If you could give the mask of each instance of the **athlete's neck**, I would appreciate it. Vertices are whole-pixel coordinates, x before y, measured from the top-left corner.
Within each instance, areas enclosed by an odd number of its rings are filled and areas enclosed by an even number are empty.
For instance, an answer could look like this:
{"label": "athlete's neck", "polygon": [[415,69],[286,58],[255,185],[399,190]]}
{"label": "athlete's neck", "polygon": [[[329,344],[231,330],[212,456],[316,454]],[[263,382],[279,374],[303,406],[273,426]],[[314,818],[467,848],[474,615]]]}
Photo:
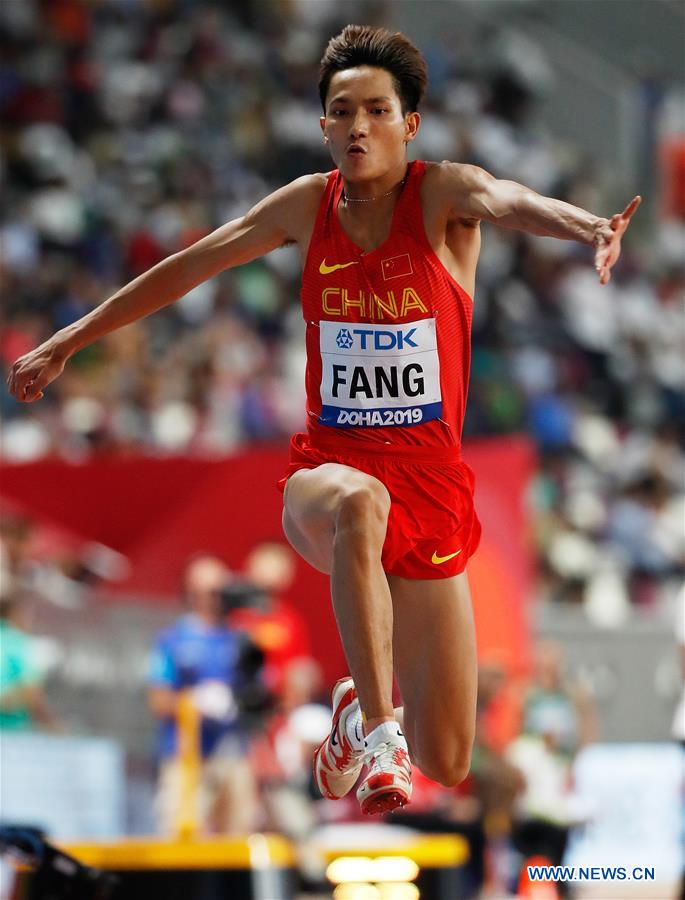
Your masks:
{"label": "athlete's neck", "polygon": [[394,167],[381,177],[367,181],[349,180],[343,176],[343,200],[351,206],[367,207],[374,203],[395,197],[395,192],[398,192],[406,179],[408,172],[408,165],[405,160],[400,166]]}

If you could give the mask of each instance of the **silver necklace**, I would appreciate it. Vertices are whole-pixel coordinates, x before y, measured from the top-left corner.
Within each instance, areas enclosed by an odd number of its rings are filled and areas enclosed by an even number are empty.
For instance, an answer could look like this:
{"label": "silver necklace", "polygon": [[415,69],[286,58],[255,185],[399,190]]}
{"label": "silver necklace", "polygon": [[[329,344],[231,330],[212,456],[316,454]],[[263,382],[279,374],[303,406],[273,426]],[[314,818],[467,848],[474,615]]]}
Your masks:
{"label": "silver necklace", "polygon": [[406,175],[405,178],[398,184],[383,194],[367,198],[350,198],[346,195],[344,187],[342,193],[342,199],[345,206],[349,203],[361,203],[374,201],[388,196],[396,190],[404,185],[406,181]]}

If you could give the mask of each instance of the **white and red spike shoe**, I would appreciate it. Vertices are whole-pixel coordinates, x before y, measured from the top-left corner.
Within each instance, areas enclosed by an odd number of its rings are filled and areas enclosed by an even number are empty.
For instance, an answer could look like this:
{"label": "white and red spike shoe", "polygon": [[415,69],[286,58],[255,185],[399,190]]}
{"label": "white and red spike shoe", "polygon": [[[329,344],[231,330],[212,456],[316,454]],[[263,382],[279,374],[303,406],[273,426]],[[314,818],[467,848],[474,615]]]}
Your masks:
{"label": "white and red spike shoe", "polygon": [[406,741],[396,722],[386,722],[374,730],[366,739],[367,746],[364,755],[364,760],[369,769],[356,793],[363,813],[368,815],[386,813],[408,804],[412,795],[411,766]]}
{"label": "white and red spike shoe", "polygon": [[315,752],[313,762],[313,770],[316,783],[321,795],[328,799],[340,799],[350,791],[358,779],[363,764],[364,749],[355,749],[348,736],[346,725],[349,717],[359,713],[359,703],[353,681],[350,677],[339,680],[335,685],[332,694],[333,720],[332,730]]}

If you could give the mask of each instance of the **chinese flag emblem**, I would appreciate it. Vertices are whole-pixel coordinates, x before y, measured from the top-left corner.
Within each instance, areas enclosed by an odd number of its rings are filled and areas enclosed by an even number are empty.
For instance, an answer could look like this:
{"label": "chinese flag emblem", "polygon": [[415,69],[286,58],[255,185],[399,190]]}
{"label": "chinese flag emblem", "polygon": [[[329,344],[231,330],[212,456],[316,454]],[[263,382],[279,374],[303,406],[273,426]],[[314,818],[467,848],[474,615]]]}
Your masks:
{"label": "chinese flag emblem", "polygon": [[413,270],[409,253],[405,253],[391,258],[385,259],[381,261],[381,267],[384,280],[389,280],[393,278],[404,276],[408,276],[413,274]]}

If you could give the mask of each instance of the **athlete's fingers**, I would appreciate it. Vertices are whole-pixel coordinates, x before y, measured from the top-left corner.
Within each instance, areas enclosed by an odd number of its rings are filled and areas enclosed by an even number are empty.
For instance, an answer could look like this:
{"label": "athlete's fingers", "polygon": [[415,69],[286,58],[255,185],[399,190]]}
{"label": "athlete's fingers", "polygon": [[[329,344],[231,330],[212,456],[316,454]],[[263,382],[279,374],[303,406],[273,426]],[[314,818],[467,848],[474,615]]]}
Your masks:
{"label": "athlete's fingers", "polygon": [[16,382],[13,394],[20,402],[31,402],[40,389],[36,384],[35,379],[26,379],[18,378]]}
{"label": "athlete's fingers", "polygon": [[613,215],[610,221],[610,227],[615,231],[620,231],[621,234],[625,232],[633,215],[641,203],[641,196],[637,194],[626,207],[622,213]]}
{"label": "athlete's fingers", "polygon": [[596,261],[596,269],[598,273],[600,282],[601,284],[605,284],[609,281],[610,277],[611,262],[609,257],[608,248],[603,248],[602,252],[597,254]]}
{"label": "athlete's fingers", "polygon": [[642,199],[640,195],[636,195],[630,202],[626,207],[621,216],[625,219],[630,219],[640,205]]}
{"label": "athlete's fingers", "polygon": [[11,395],[23,402],[26,386],[26,380],[19,375],[13,375],[12,382],[10,388]]}
{"label": "athlete's fingers", "polygon": [[43,396],[43,389],[46,383],[46,379],[43,377],[39,377],[26,382],[23,390],[25,402],[33,402],[42,398]]}
{"label": "athlete's fingers", "polygon": [[614,241],[602,236],[601,242],[597,248],[595,255],[595,268],[599,276],[600,283],[604,285],[610,280],[610,271],[615,259],[611,259],[614,249]]}
{"label": "athlete's fingers", "polygon": [[625,208],[622,213],[613,215],[608,223],[609,227],[608,233],[600,229],[597,238],[597,248],[595,256],[595,266],[601,284],[607,284],[611,276],[611,269],[616,263],[620,256],[621,248],[621,238],[629,225],[633,215],[641,203],[641,195],[636,195]]}
{"label": "athlete's fingers", "polygon": [[11,394],[17,399],[21,400],[24,392],[24,384],[19,374],[15,372],[12,372],[10,378],[8,386]]}
{"label": "athlete's fingers", "polygon": [[7,384],[9,393],[17,399],[22,400],[25,386],[19,366],[15,364],[10,371],[7,378]]}
{"label": "athlete's fingers", "polygon": [[20,369],[17,363],[15,363],[10,370],[7,380],[8,389],[13,396],[16,396],[17,389],[22,389],[21,380]]}
{"label": "athlete's fingers", "polygon": [[609,242],[602,238],[602,242],[597,248],[595,254],[595,268],[599,271],[602,266],[604,265],[609,254],[610,247]]}

